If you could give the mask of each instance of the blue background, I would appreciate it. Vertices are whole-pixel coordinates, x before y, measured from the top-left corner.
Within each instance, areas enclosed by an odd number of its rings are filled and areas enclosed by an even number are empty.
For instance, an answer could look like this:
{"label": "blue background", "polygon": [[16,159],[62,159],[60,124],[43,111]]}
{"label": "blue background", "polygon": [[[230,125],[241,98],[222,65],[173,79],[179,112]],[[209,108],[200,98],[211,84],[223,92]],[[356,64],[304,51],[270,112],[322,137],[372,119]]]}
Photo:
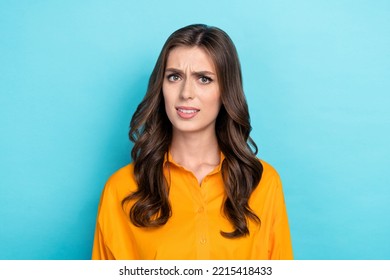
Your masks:
{"label": "blue background", "polygon": [[14,1],[0,0],[0,259],[90,259],[98,200],[105,182],[113,172],[129,162],[131,145],[127,137],[130,118],[145,92],[148,79],[164,41],[175,30],[190,23],[205,23],[223,28],[234,40],[241,59],[245,90],[250,108],[253,130],[252,135],[259,147],[259,156],[273,165],[282,177],[292,233],[294,251],[296,259],[390,259],[390,113],[390,0],[278,1],[164,1]]}

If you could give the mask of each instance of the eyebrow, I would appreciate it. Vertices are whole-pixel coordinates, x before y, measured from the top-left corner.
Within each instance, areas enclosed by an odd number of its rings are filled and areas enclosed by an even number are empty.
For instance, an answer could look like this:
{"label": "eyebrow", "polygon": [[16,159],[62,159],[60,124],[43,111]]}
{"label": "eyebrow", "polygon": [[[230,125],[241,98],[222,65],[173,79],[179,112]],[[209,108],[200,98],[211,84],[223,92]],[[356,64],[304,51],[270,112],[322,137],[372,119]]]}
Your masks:
{"label": "eyebrow", "polygon": [[[199,76],[204,76],[213,75],[215,76],[216,74],[210,71],[204,70],[206,71],[195,71],[191,73],[192,75]],[[185,73],[182,70],[174,68],[168,68],[164,71],[167,72],[177,73],[182,75]]]}

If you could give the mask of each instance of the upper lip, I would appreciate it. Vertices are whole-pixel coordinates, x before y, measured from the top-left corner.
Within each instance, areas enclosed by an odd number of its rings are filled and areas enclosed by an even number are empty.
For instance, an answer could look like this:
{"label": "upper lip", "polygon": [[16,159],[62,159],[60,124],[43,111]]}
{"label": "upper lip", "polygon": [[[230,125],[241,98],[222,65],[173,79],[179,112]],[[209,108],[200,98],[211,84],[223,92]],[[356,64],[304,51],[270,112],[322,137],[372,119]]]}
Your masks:
{"label": "upper lip", "polygon": [[177,106],[176,109],[179,110],[177,109],[188,110],[195,110],[200,111],[200,109],[198,108],[193,107],[181,106]]}

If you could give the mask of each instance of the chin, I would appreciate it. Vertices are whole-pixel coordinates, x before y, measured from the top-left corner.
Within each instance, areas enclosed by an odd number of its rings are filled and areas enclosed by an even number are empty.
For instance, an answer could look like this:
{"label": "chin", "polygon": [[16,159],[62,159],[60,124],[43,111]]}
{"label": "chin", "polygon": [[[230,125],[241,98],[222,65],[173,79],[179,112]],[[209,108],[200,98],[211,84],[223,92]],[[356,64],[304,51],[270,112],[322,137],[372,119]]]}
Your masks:
{"label": "chin", "polygon": [[173,128],[176,132],[181,133],[195,133],[206,132],[210,131],[210,128],[214,133],[215,131],[215,126],[214,126],[208,125],[204,126],[196,125],[188,123],[186,125],[185,123],[183,124],[177,125],[173,124]]}
{"label": "chin", "polygon": [[184,133],[188,133],[200,131],[202,130],[199,128],[192,127],[186,126],[182,127],[184,126],[173,126],[173,127],[176,132]]}

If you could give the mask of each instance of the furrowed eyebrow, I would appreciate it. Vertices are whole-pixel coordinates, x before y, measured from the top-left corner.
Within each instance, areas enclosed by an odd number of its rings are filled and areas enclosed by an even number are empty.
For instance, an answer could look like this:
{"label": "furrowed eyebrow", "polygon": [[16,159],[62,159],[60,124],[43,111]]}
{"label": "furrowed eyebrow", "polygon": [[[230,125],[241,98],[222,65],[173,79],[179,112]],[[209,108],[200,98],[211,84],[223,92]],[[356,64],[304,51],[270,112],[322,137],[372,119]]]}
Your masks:
{"label": "furrowed eyebrow", "polygon": [[[191,74],[195,76],[216,76],[216,74],[210,71],[198,71],[196,72],[192,72]],[[184,74],[185,73],[181,70],[174,68],[168,68],[164,71],[167,72],[176,73],[180,74]]]}
{"label": "furrowed eyebrow", "polygon": [[201,76],[215,76],[216,74],[212,72],[208,71],[200,71],[199,72],[195,72],[191,73],[194,75]]}
{"label": "furrowed eyebrow", "polygon": [[183,71],[180,70],[175,68],[168,68],[164,71],[167,72],[175,73],[182,74],[183,74]]}

